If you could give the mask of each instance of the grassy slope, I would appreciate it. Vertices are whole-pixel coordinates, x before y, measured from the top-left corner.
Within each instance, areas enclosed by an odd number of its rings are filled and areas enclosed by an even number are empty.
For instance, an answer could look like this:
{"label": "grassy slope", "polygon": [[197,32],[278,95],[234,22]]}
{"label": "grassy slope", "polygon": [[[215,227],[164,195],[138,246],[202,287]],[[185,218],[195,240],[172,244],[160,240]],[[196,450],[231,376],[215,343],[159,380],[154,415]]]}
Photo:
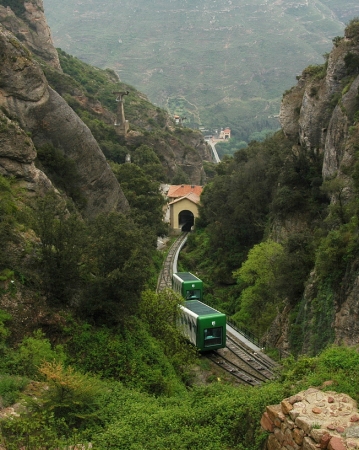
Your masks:
{"label": "grassy slope", "polygon": [[[170,107],[173,112],[184,113],[194,122],[201,122],[205,125],[221,126],[228,125],[237,130],[248,127],[248,121],[262,124],[269,116],[278,113],[281,92],[293,84],[293,75],[309,64],[322,63],[322,53],[330,50],[332,37],[342,33],[344,26],[341,15],[355,13],[356,4],[354,0],[340,1],[330,0],[311,2],[307,7],[287,0],[279,5],[255,0],[251,2],[219,0],[210,2],[202,0],[194,2],[185,0],[148,2],[140,0],[135,7],[129,2],[90,1],[74,4],[69,0],[59,3],[52,0],[45,0],[45,12],[53,32],[56,45],[90,63],[100,67],[110,67],[118,71],[123,81],[130,83],[147,94],[153,102]],[[276,120],[270,119],[271,126],[276,126]]]}

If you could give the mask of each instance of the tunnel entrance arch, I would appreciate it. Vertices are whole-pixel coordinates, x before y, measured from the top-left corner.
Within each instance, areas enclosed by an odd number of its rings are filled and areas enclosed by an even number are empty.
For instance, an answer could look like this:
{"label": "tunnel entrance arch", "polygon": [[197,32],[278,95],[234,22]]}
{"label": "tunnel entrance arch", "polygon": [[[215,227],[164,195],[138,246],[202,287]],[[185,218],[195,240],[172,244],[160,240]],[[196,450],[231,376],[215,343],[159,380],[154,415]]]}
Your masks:
{"label": "tunnel entrance arch", "polygon": [[178,220],[179,226],[181,229],[181,231],[191,231],[191,229],[194,224],[194,213],[188,210],[182,210],[178,215]]}
{"label": "tunnel entrance arch", "polygon": [[169,207],[170,225],[171,229],[176,233],[180,232],[184,229],[190,231],[193,226],[195,222],[195,218],[199,217],[198,210],[199,200],[199,196],[194,194],[195,193],[190,193],[183,197],[176,199],[169,203]]}

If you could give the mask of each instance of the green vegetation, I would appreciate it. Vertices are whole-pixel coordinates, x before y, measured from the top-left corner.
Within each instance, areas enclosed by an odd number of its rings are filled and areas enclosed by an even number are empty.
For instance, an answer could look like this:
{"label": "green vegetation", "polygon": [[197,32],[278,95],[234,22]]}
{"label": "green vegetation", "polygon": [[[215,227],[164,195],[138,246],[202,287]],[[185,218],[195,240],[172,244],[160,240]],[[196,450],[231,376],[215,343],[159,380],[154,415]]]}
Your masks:
{"label": "green vegetation", "polygon": [[354,17],[354,18],[350,20],[345,29],[345,37],[349,39],[353,39],[355,43],[356,42],[358,41],[359,31],[359,17]]}
{"label": "green vegetation", "polygon": [[311,65],[306,68],[303,72],[302,76],[308,76],[314,80],[319,80],[324,78],[326,74],[327,64],[323,64],[321,65]]}
{"label": "green vegetation", "polygon": [[[113,91],[126,89],[111,70],[102,72],[60,51],[65,75],[46,68],[49,80],[90,127],[107,156],[132,208],[128,216],[114,212],[85,221],[80,214],[83,199],[78,195],[76,170],[72,162],[53,146],[38,147],[38,165],[48,173],[60,192],[26,199],[14,180],[0,176],[0,296],[4,310],[0,310],[0,402],[4,407],[16,404],[16,414],[0,420],[0,444],[8,449],[71,448],[77,444],[100,449],[160,449],[260,450],[266,437],[258,424],[267,404],[275,404],[302,389],[332,380],[331,388],[358,399],[359,357],[356,348],[330,347],[334,337],[332,325],[334,312],[357,277],[359,158],[356,140],[358,114],[354,111],[350,134],[353,158],[351,166],[341,168],[352,181],[353,196],[348,195],[348,186],[336,178],[321,182],[322,156],[288,140],[281,131],[267,137],[248,126],[249,145],[230,142],[233,157],[225,156],[219,165],[206,164],[213,181],[205,186],[196,233],[191,234],[180,265],[193,270],[205,281],[206,302],[226,313],[263,339],[276,314],[286,305],[290,310],[289,337],[293,355],[284,361],[277,379],[257,388],[233,386],[212,372],[199,384],[194,369],[210,367],[184,340],[176,327],[181,299],[170,290],[155,293],[157,274],[162,258],[156,250],[156,237],[167,232],[160,219],[163,202],[158,190],[159,182],[168,181],[162,165],[164,151],[175,142],[187,153],[194,152],[191,129],[181,128],[170,134],[165,113],[131,88],[126,105],[137,132],[129,144],[115,134],[109,116],[100,113],[103,104],[114,110]],[[341,95],[348,91],[358,64],[355,54],[347,52],[344,62],[348,73]],[[317,85],[326,66],[310,66],[305,72],[313,84],[312,96],[318,95]],[[313,296],[304,296],[304,286],[309,279]],[[281,227],[276,225],[288,225],[284,234],[270,239]],[[186,179],[186,172],[178,170],[173,181]],[[304,12],[294,8],[291,14],[297,18]],[[126,154],[130,154],[132,164],[123,163]],[[243,94],[250,105],[250,88]],[[185,63],[185,56],[178,52],[178,59]],[[215,106],[222,113],[220,100]],[[312,356],[296,357],[304,352]],[[355,21],[348,26],[357,29]],[[6,132],[5,120],[1,132]]]}
{"label": "green vegetation", "polygon": [[[257,335],[262,335],[268,328],[281,308],[282,299],[277,294],[279,293],[276,280],[280,279],[280,271],[282,268],[279,263],[283,256],[284,250],[281,244],[269,240],[254,246],[249,252],[246,261],[242,264],[241,268],[234,272],[237,282],[241,287],[241,294],[239,300],[239,310],[232,318],[243,327],[250,325],[251,330]],[[257,312],[253,318],[253,311]]]}
{"label": "green vegetation", "polygon": [[[295,361],[292,357],[284,361],[284,368],[278,375],[278,380],[269,382],[258,388],[226,384],[217,379],[208,386],[196,387],[186,390],[174,373],[160,349],[160,342],[144,335],[146,326],[159,335],[163,333],[166,322],[157,320],[174,314],[176,299],[166,304],[156,302],[154,315],[146,318],[147,312],[153,312],[150,299],[154,294],[147,293],[143,298],[144,316],[147,325],[143,328],[138,320],[135,325],[140,332],[137,341],[135,334],[110,333],[103,328],[96,329],[88,325],[76,326],[67,329],[69,339],[64,348],[67,362],[61,357],[56,349],[51,350],[48,340],[39,333],[21,344],[17,349],[8,348],[2,361],[20,360],[20,352],[25,348],[31,348],[34,359],[36,349],[42,349],[43,361],[38,360],[37,366],[17,366],[26,376],[0,374],[0,391],[2,398],[9,402],[20,401],[22,406],[17,416],[2,418],[0,425],[0,440],[7,448],[15,450],[19,444],[30,449],[45,445],[50,449],[82,443],[101,449],[110,448],[121,450],[143,448],[158,450],[169,448],[256,450],[262,447],[266,434],[260,430],[260,419],[267,404],[277,404],[283,399],[311,386],[322,386],[324,381],[331,380],[332,385],[324,388],[348,394],[355,400],[359,400],[356,387],[359,381],[359,355],[355,348],[329,347],[316,358],[304,356]],[[131,341],[137,348],[129,352]],[[168,335],[177,336],[174,328]],[[128,332],[132,325],[128,324],[125,328]],[[106,371],[112,366],[115,371]]]}
{"label": "green vegetation", "polygon": [[2,5],[6,7],[10,7],[14,12],[17,15],[21,17],[21,16],[25,14],[26,11],[24,6],[24,2],[21,0],[2,0],[1,3]]}
{"label": "green vegetation", "polygon": [[79,208],[85,207],[86,199],[79,193],[78,184],[79,175],[78,175],[75,162],[67,157],[63,152],[55,148],[49,143],[37,148],[37,157],[42,166],[43,170],[46,171],[48,176],[56,186],[66,192],[67,195],[72,198]]}
{"label": "green vegetation", "polygon": [[[217,174],[204,190],[196,233],[189,238],[187,247],[181,256],[181,263],[186,269],[195,270],[206,283],[206,302],[230,315],[240,326],[244,326],[259,337],[263,337],[275,316],[287,303],[293,308],[291,335],[292,350],[300,352],[304,347],[315,355],[333,340],[333,333],[330,325],[333,315],[333,296],[338,289],[338,283],[347,271],[356,253],[355,220],[350,229],[348,221],[353,213],[353,206],[338,203],[327,211],[329,187],[321,189],[321,158],[317,155],[299,151],[293,152],[293,144],[279,132],[262,142],[251,142],[247,148],[235,153],[233,158],[226,158],[216,168]],[[279,245],[266,238],[273,222],[282,218],[295,221],[299,216],[303,222],[301,227],[282,239]],[[304,283],[315,265],[320,281],[317,300],[310,305],[302,305]],[[342,232],[327,229],[329,222],[335,223],[338,217],[345,221]],[[330,234],[340,232],[343,238],[334,246],[329,244]],[[322,221],[328,215],[327,223]],[[340,188],[332,186],[332,191]],[[351,231],[348,237],[348,226]]]}
{"label": "green vegetation", "polygon": [[224,155],[231,155],[233,156],[235,152],[242,149],[247,147],[248,143],[245,141],[239,141],[235,138],[232,138],[224,142],[220,142],[216,143],[216,148],[218,155],[221,160],[223,159]]}

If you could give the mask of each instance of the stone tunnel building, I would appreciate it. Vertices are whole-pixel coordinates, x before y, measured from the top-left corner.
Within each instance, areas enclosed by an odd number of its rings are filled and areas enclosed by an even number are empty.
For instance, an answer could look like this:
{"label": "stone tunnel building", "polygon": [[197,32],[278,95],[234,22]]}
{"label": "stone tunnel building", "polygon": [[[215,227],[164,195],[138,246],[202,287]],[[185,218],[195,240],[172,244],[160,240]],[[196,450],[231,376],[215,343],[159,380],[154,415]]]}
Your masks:
{"label": "stone tunnel building", "polygon": [[169,218],[170,226],[174,233],[179,233],[182,231],[190,231],[194,224],[195,220],[198,216],[198,206],[200,202],[200,196],[203,189],[203,186],[187,185],[173,185],[169,187],[167,195],[168,200]]}

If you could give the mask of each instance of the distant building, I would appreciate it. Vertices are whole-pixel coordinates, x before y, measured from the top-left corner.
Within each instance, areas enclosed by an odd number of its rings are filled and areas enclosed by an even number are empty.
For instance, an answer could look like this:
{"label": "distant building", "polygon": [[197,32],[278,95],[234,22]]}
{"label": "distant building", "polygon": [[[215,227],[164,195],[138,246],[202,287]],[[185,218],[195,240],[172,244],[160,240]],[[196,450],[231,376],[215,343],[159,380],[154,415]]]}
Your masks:
{"label": "distant building", "polygon": [[182,117],[178,115],[174,115],[173,117],[176,125],[180,125],[182,126],[184,121],[188,118],[184,117]]}
{"label": "distant building", "polygon": [[219,139],[230,139],[231,137],[231,132],[230,128],[227,127],[227,128],[221,130],[220,134],[219,135]]}

